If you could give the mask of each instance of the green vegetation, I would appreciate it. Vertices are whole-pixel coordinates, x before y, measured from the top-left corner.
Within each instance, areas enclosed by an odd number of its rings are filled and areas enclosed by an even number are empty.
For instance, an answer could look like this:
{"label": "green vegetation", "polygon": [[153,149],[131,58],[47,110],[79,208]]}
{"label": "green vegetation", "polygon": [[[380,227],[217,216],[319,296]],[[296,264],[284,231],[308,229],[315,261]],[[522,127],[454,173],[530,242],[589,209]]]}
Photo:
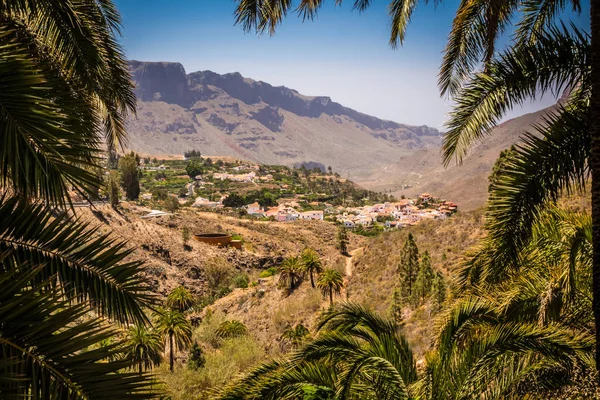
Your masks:
{"label": "green vegetation", "polygon": [[343,277],[337,270],[331,269],[327,269],[319,275],[317,282],[317,286],[322,292],[324,296],[328,296],[330,301],[330,307],[333,307],[333,294],[341,295],[341,290],[345,287]]}
{"label": "green vegetation", "polygon": [[412,233],[409,233],[406,241],[403,247],[401,261],[398,270],[400,282],[401,293],[404,298],[411,299],[413,295],[413,286],[416,280],[419,270],[419,251],[414,239]]}
{"label": "green vegetation", "polygon": [[319,274],[323,272],[323,266],[318,254],[312,249],[307,248],[303,251],[301,255],[301,259],[305,274],[308,274],[310,278],[312,288],[315,288],[314,278],[314,274]]}
{"label": "green vegetation", "polygon": [[201,160],[199,159],[191,159],[186,166],[185,170],[188,176],[193,179],[197,176],[202,174],[203,173],[203,169],[202,168],[203,164]]}
{"label": "green vegetation", "polygon": [[139,172],[139,156],[132,152],[124,156],[119,159],[118,164],[119,173],[121,178],[121,184],[126,196],[127,200],[137,200],[140,193]]}
{"label": "green vegetation", "polygon": [[179,286],[170,292],[167,298],[167,306],[172,309],[178,311],[182,313],[191,308],[194,303],[194,298],[188,289],[183,286]]}
{"label": "green vegetation", "polygon": [[185,227],[183,227],[182,230],[182,239],[184,248],[187,248],[189,241],[191,238],[191,234],[189,228]]}
{"label": "green vegetation", "polygon": [[290,328],[284,331],[280,339],[285,345],[289,345],[293,349],[298,347],[310,337],[310,332],[305,326],[301,324],[297,324],[294,328]]}
{"label": "green vegetation", "polygon": [[173,373],[174,366],[175,352],[187,345],[191,344],[191,340],[192,330],[190,322],[185,318],[184,314],[177,310],[165,308],[157,310],[155,317],[155,324],[157,333],[167,342],[169,351],[169,370]]}
{"label": "green vegetation", "polygon": [[[214,163],[209,158],[187,157],[187,160],[154,160],[142,166],[140,182],[142,190],[153,194],[152,206],[165,207],[163,202],[169,194],[187,198],[192,201],[196,196],[218,202],[224,196],[223,205],[229,208],[238,208],[256,202],[262,207],[276,206],[280,200],[294,199],[300,203],[302,210],[323,209],[325,203],[334,206],[342,205],[349,206],[357,206],[395,200],[391,196],[362,189],[353,183],[342,179],[332,173],[327,174],[320,171],[311,171],[304,169],[294,169],[283,166],[259,166],[257,176],[271,175],[272,179],[266,180],[256,179],[252,182],[244,182],[215,178],[214,174],[227,174],[236,175],[254,172],[257,166],[245,166],[239,162],[225,162],[221,161]],[[188,183],[194,186],[194,195],[190,196],[187,189]],[[194,179],[199,175],[203,177],[199,182]],[[320,206],[314,206],[313,202],[320,202]]]}
{"label": "green vegetation", "polygon": [[[333,294],[343,291],[343,276],[334,269],[324,269],[315,255],[287,258],[278,270],[280,282],[291,294],[308,275],[319,274],[316,285],[331,302],[310,340],[307,328],[277,315],[287,328],[281,338],[293,348],[307,342],[290,357],[267,363],[229,384],[233,375],[265,359],[265,352],[239,320],[220,321],[208,310],[196,334],[207,351],[196,342],[189,351],[189,368],[175,367],[175,354],[192,344],[193,329],[185,314],[195,301],[185,287],[177,288],[167,297],[168,308],[160,308],[139,275],[140,263],[132,259],[126,244],[72,217],[67,192],[72,187],[86,197],[95,198],[101,185],[102,142],[108,145],[107,165],[112,168],[106,184],[112,206],[118,207],[119,182],[129,200],[139,199],[141,187],[154,195],[152,202],[175,212],[187,183],[199,173],[208,177],[195,186],[195,195],[214,200],[229,194],[231,205],[256,201],[265,208],[280,199],[298,195],[305,210],[322,205],[359,205],[390,200],[390,196],[364,191],[330,171],[261,166],[273,179],[259,184],[215,179],[214,172],[232,172],[238,165],[202,158],[199,151],[186,152],[187,161],[144,160],[144,171],[136,154],[118,155],[114,150],[126,140],[125,118],[136,106],[125,57],[115,36],[121,21],[111,0],[71,2],[17,0],[2,3],[0,45],[1,117],[0,174],[3,184],[0,200],[0,393],[7,398],[155,398],[160,396],[148,370],[156,367],[171,391],[222,387],[221,398],[268,399],[308,399],[357,398],[376,399],[553,398],[575,386],[581,398],[591,398],[600,360],[600,330],[596,326],[600,313],[600,265],[600,219],[555,206],[561,195],[584,188],[591,172],[593,209],[598,211],[600,194],[600,157],[600,93],[598,41],[577,29],[554,24],[554,17],[570,2],[577,10],[579,1],[461,1],[440,73],[440,92],[451,95],[456,105],[444,141],[444,163],[463,160],[471,144],[482,138],[511,108],[545,92],[569,90],[564,99],[521,145],[502,155],[490,180],[490,197],[486,217],[487,236],[465,261],[450,289],[426,252],[421,258],[411,231],[403,250],[390,320],[355,304],[333,305]],[[403,309],[417,314],[427,302],[434,305],[440,327],[419,371],[404,327]],[[261,2],[238,0],[237,17],[246,29],[273,30],[294,4],[289,1]],[[243,281],[227,261],[216,258],[204,265],[210,294],[197,304],[206,305]],[[400,44],[417,1],[392,1],[391,45]],[[513,43],[498,53],[494,45],[516,15],[519,19]],[[304,1],[299,10],[304,17],[314,17],[322,1]],[[342,254],[348,253],[348,235],[342,227],[337,241]],[[592,37],[599,35],[600,13],[592,12]],[[169,351],[169,373],[160,373],[162,352]],[[152,328],[146,312],[157,309]],[[362,11],[373,2],[359,1],[355,6]]]}
{"label": "green vegetation", "polygon": [[218,338],[222,339],[226,339],[239,337],[247,334],[247,329],[245,325],[241,322],[236,320],[229,320],[221,323],[217,329],[215,333]]}
{"label": "green vegetation", "polygon": [[0,109],[0,175],[3,194],[0,198],[0,355],[0,392],[3,398],[37,398],[41,399],[155,397],[149,374],[123,372],[139,365],[139,360],[122,357],[123,341],[117,326],[148,323],[143,309],[153,301],[138,274],[140,263],[128,257],[127,244],[82,223],[70,214],[68,192],[72,187],[85,197],[95,199],[102,182],[101,175],[102,143],[113,149],[126,138],[124,120],[136,105],[126,59],[115,36],[120,27],[120,18],[111,1],[93,2],[73,2],[67,5],[62,2],[20,0],[2,3],[0,14],[2,25],[0,37]]}
{"label": "green vegetation", "polygon": [[[554,207],[561,195],[583,190],[592,172],[592,206],[595,214],[600,202],[600,168],[600,130],[600,59],[592,56],[599,53],[600,15],[593,0],[591,11],[591,36],[557,18],[565,7],[581,8],[579,2],[548,0],[494,2],[479,0],[459,4],[440,72],[439,84],[441,93],[452,97],[455,103],[444,138],[443,159],[446,165],[455,160],[461,162],[472,144],[482,139],[507,111],[547,92],[565,93],[565,98],[521,144],[502,155],[490,180],[490,195],[486,217],[487,237],[469,257],[457,277],[454,302],[442,316],[434,350],[426,356],[423,372],[417,372],[409,343],[398,330],[402,296],[418,305],[430,290],[436,307],[443,303],[447,293],[441,273],[433,273],[427,256],[419,263],[415,244],[406,247],[400,270],[403,286],[394,294],[394,321],[388,321],[359,306],[345,305],[326,314],[319,325],[319,335],[290,360],[267,363],[223,391],[226,398],[296,398],[319,391],[323,398],[422,398],[433,399],[484,398],[552,398],[582,381],[580,371],[595,376],[600,366],[600,351],[594,352],[596,372],[590,354],[600,346],[600,280],[591,278],[600,272],[600,219]],[[241,0],[235,13],[245,30],[274,31],[293,3],[280,1],[276,6]],[[417,1],[391,1],[391,46],[401,44]],[[302,2],[298,13],[304,17],[314,18],[323,2]],[[498,52],[495,45],[515,21],[515,34],[507,49]],[[372,2],[357,2],[356,7],[363,12]]]}
{"label": "green vegetation", "polygon": [[189,369],[196,371],[204,367],[206,363],[206,359],[204,355],[204,352],[196,340],[191,347],[189,352],[187,365]]}
{"label": "green vegetation", "polygon": [[162,362],[163,342],[159,334],[153,330],[141,325],[135,325],[130,328],[128,333],[124,357],[131,362],[132,366],[137,365],[139,374],[146,370],[153,368]]}
{"label": "green vegetation", "polygon": [[339,228],[338,235],[337,240],[338,238],[338,250],[339,248],[341,254],[343,255],[347,255],[348,253],[348,249],[349,241],[348,234],[346,228],[342,226],[342,227]]}
{"label": "green vegetation", "polygon": [[279,275],[279,284],[287,290],[288,294],[291,294],[295,289],[299,287],[302,282],[304,278],[304,269],[302,261],[299,257],[290,257],[283,261],[283,262],[278,269]]}
{"label": "green vegetation", "polygon": [[248,288],[249,282],[249,278],[247,274],[238,274],[234,276],[232,280],[234,287],[239,288]]}
{"label": "green vegetation", "polygon": [[109,201],[112,207],[115,208],[118,206],[120,197],[119,193],[119,189],[118,174],[114,171],[110,171],[107,180],[107,190],[109,198]]}
{"label": "green vegetation", "polygon": [[267,278],[272,276],[276,274],[277,272],[277,268],[275,267],[271,267],[267,269],[262,271],[261,270],[260,277],[263,278]]}

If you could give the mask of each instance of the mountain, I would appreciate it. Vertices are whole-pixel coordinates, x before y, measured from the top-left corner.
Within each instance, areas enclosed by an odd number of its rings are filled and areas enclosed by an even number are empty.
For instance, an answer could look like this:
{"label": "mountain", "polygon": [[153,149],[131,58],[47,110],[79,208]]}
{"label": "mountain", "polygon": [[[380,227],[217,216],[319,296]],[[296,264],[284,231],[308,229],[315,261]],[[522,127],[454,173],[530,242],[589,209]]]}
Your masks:
{"label": "mountain", "polygon": [[520,135],[534,123],[539,123],[546,110],[507,121],[494,129],[489,138],[473,148],[461,167],[453,165],[446,169],[441,166],[440,149],[443,133],[429,126],[412,126],[384,120],[358,112],[333,101],[327,96],[305,96],[292,89],[246,78],[239,73],[219,74],[209,71],[200,71],[188,74],[180,63],[130,61],[130,67],[138,98],[137,116],[127,121],[130,137],[130,148],[146,155],[161,155],[182,154],[185,150],[199,149],[204,155],[229,156],[269,164],[322,166],[329,167],[369,189],[413,196],[418,193],[426,191],[458,202],[463,210],[482,206],[487,196],[487,177],[500,151],[517,142]]}
{"label": "mountain", "polygon": [[131,72],[135,82],[138,99],[137,117],[129,120],[130,147],[140,152],[153,155],[166,154],[182,154],[185,150],[198,149],[204,154],[230,156],[271,164],[295,165],[312,162],[332,167],[336,171],[367,176],[373,167],[388,165],[418,149],[439,148],[442,133],[428,126],[411,126],[383,120],[350,109],[323,96],[311,97],[302,95],[295,90],[245,78],[238,73],[221,75],[210,71],[201,71],[187,74],[181,64],[174,63],[130,61]]}

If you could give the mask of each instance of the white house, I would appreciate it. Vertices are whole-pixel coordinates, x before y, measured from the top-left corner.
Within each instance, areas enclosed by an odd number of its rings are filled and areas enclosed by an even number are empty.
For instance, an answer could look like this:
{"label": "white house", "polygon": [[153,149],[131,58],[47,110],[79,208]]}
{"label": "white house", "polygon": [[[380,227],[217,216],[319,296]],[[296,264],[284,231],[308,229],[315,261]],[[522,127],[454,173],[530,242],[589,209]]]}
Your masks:
{"label": "white house", "polygon": [[317,210],[315,211],[309,211],[303,212],[299,214],[300,219],[309,220],[320,220],[322,221],[324,219],[324,215],[322,210]]}
{"label": "white house", "polygon": [[343,224],[345,228],[354,229],[356,225],[355,224],[353,221],[349,220],[345,220],[344,219]]}
{"label": "white house", "polygon": [[261,207],[258,202],[256,202],[247,206],[247,213],[250,215],[260,216],[264,216],[265,215]]}

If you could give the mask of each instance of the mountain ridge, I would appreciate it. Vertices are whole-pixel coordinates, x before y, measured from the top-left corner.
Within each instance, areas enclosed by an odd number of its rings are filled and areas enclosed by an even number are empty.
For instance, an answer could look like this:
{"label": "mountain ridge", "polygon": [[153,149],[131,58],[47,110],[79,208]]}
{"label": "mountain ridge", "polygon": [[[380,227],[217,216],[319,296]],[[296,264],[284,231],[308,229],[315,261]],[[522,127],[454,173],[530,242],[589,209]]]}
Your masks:
{"label": "mountain ridge", "polygon": [[[317,118],[323,113],[330,115],[347,115],[371,129],[393,129],[409,127],[418,135],[438,136],[442,134],[435,128],[424,125],[415,126],[378,118],[355,110],[335,102],[328,96],[308,96],[285,86],[274,86],[266,82],[243,77],[239,72],[221,74],[208,70],[186,73],[185,69],[181,63],[173,62],[146,62],[131,60],[129,63],[136,86],[136,93],[142,101],[155,101],[160,100],[170,103],[174,103],[189,109],[197,100],[206,100],[211,94],[207,86],[214,86],[222,89],[233,98],[240,100],[247,104],[255,104],[263,102],[273,107],[280,107],[297,115],[302,116]],[[167,81],[163,87],[158,87],[154,84],[157,78],[162,78]],[[167,96],[162,96],[166,89]],[[162,94],[157,99],[156,93]],[[287,103],[285,99],[293,99]]]}

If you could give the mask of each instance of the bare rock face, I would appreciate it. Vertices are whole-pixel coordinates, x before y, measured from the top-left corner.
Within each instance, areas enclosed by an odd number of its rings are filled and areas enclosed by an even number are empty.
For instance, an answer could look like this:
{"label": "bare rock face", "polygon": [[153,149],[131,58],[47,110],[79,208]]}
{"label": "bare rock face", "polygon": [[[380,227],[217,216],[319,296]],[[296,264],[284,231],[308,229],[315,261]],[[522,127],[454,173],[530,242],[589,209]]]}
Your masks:
{"label": "bare rock face", "polygon": [[280,132],[284,119],[283,115],[280,114],[277,107],[267,106],[256,112],[251,113],[252,117],[273,132]]}
{"label": "bare rock face", "polygon": [[149,62],[130,61],[130,67],[131,73],[136,85],[135,91],[140,101],[163,101],[167,103],[177,104],[184,107],[188,106],[191,98],[186,75],[184,68],[181,64],[177,63]]}

